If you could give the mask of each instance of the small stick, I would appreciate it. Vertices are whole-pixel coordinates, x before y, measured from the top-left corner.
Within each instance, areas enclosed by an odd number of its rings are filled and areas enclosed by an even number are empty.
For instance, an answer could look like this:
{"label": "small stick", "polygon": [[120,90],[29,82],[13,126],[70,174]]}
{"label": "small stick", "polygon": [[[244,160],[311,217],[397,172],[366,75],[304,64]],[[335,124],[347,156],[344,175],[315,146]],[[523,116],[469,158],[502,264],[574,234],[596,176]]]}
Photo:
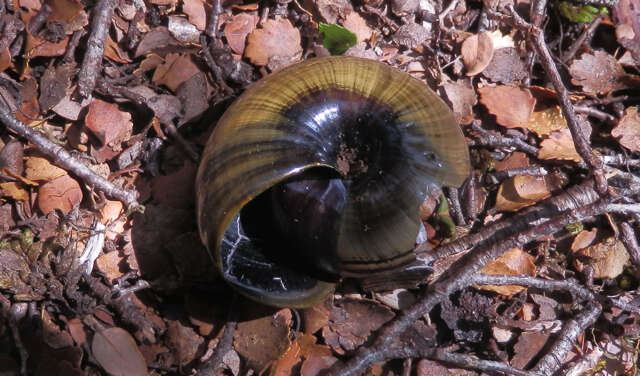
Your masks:
{"label": "small stick", "polygon": [[545,42],[542,29],[528,23],[519,16],[512,6],[506,6],[510,13],[508,16],[488,9],[489,16],[502,21],[525,32],[529,35],[531,42],[539,57],[547,77],[552,84],[556,92],[557,100],[561,105],[563,114],[566,120],[572,136],[577,152],[592,170],[596,183],[596,190],[601,194],[606,194],[608,189],[607,182],[603,170],[603,163],[593,152],[590,147],[588,141],[582,132],[577,114],[569,98],[568,91],[563,82]]}
{"label": "small stick", "polygon": [[88,185],[94,187],[103,192],[109,197],[121,201],[131,210],[140,207],[137,201],[136,192],[123,189],[116,186],[102,177],[74,158],[61,146],[54,143],[37,131],[28,126],[9,114],[5,106],[0,104],[0,120],[6,127],[33,144],[42,152],[51,158],[52,162],[62,168],[71,172],[82,180]]}
{"label": "small stick", "polygon": [[99,0],[93,11],[93,18],[91,26],[91,32],[87,41],[87,47],[78,77],[78,94],[86,99],[92,94],[96,84],[97,78],[102,68],[102,60],[108,32],[111,21],[116,4],[116,0]]}

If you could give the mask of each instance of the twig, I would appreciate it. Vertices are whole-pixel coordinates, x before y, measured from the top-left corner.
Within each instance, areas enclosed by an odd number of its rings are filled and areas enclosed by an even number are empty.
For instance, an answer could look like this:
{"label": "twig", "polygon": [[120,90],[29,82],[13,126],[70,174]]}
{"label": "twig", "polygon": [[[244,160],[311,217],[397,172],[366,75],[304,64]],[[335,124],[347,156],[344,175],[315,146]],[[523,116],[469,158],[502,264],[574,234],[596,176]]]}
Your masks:
{"label": "twig", "polygon": [[539,224],[545,220],[557,215],[565,211],[570,211],[594,203],[598,198],[598,194],[594,191],[592,182],[586,182],[582,184],[568,188],[562,193],[542,201],[530,208],[524,210],[515,216],[484,226],[480,231],[454,240],[437,248],[432,252],[426,255],[425,262],[430,263],[435,260],[443,258],[462,252],[490,239],[495,239],[500,240],[510,235],[526,229],[533,225]]}
{"label": "twig", "polygon": [[450,204],[449,208],[452,215],[455,220],[457,225],[462,226],[466,225],[466,222],[462,212],[462,210],[459,198],[459,192],[457,188],[453,187],[447,187],[446,190]]}
{"label": "twig", "polygon": [[627,222],[623,222],[620,226],[621,230],[621,234],[620,239],[625,246],[630,256],[632,261],[636,268],[640,268],[640,246],[637,239],[636,235],[631,225]]}
{"label": "twig", "polygon": [[556,373],[564,363],[564,359],[573,346],[576,341],[578,336],[586,330],[586,328],[593,324],[599,316],[601,312],[601,308],[594,302],[589,302],[584,310],[573,319],[568,320],[564,325],[562,330],[559,334],[557,339],[543,358],[539,360],[535,367],[530,372],[541,376],[552,375]]}
{"label": "twig", "polygon": [[600,157],[605,165],[622,166],[629,168],[630,167],[640,167],[640,159],[629,159],[628,157],[621,154],[610,155],[612,156],[606,155]]}
{"label": "twig", "polygon": [[223,358],[232,348],[234,334],[237,323],[233,318],[235,315],[235,309],[236,295],[234,295],[231,303],[229,306],[228,320],[224,328],[224,331],[210,359],[198,370],[198,374],[202,374],[204,376],[214,376],[218,370],[223,367]]}
{"label": "twig", "polygon": [[[331,367],[327,373],[335,375],[355,375],[361,373],[367,367],[385,359],[387,349],[393,341],[412,325],[416,320],[429,312],[438,304],[452,293],[468,286],[472,283],[472,276],[489,262],[509,249],[522,246],[543,236],[551,235],[568,224],[580,221],[586,218],[602,214],[610,199],[603,198],[590,205],[584,206],[566,212],[538,225],[532,226],[525,230],[497,243],[487,242],[478,245],[473,252],[468,252],[458,260],[439,278],[424,291],[418,302],[397,318],[383,327],[379,332],[376,340],[371,347],[361,347],[353,358],[343,364],[339,364]],[[572,332],[566,334],[564,338],[572,338]],[[559,348],[559,352],[565,348]],[[575,326],[567,325],[572,328]]]}
{"label": "twig", "polygon": [[12,305],[6,297],[0,294],[0,303],[2,314],[7,320],[9,328],[10,328],[14,342],[20,356],[20,376],[28,376],[27,362],[29,357],[29,354],[22,341],[18,325],[19,321],[25,316],[27,307],[26,303],[15,303]]}
{"label": "twig", "polygon": [[45,3],[42,6],[36,15],[29,21],[28,30],[29,34],[36,34],[42,27],[53,10],[51,6]]}
{"label": "twig", "polygon": [[99,0],[92,13],[93,19],[91,25],[91,32],[87,41],[87,46],[80,71],[78,75],[78,94],[85,98],[90,96],[94,90],[97,79],[102,67],[102,61],[106,40],[114,9],[117,2],[114,0]]}
{"label": "twig", "polygon": [[464,190],[464,201],[465,215],[467,220],[472,223],[475,221],[477,215],[476,210],[476,183],[475,174],[472,170],[469,177],[467,180],[467,184]]}
{"label": "twig", "polygon": [[75,51],[78,45],[80,40],[85,33],[84,29],[81,29],[74,32],[67,46],[63,60],[64,64],[69,64],[75,61]]}
{"label": "twig", "polygon": [[596,190],[601,194],[606,194],[607,190],[607,184],[603,169],[603,163],[593,152],[590,147],[588,142],[581,129],[578,116],[569,98],[568,91],[563,83],[552,57],[545,43],[543,30],[533,25],[529,24],[519,16],[512,6],[506,6],[510,14],[506,15],[496,12],[492,10],[488,10],[489,16],[502,21],[525,32],[529,35],[531,42],[539,57],[547,77],[555,89],[557,98],[562,107],[562,111],[572,135],[575,147],[578,153],[592,170],[596,183]]}
{"label": "twig", "polygon": [[219,16],[223,11],[222,7],[221,0],[213,0],[213,2],[209,14],[209,21],[207,24],[205,34],[213,41],[218,39],[218,34]]}
{"label": "twig", "polygon": [[0,104],[0,121],[9,129],[26,139],[37,147],[39,151],[50,157],[52,162],[62,168],[71,172],[90,186],[104,192],[106,196],[121,201],[131,210],[140,207],[136,197],[136,192],[123,189],[116,186],[112,183],[103,178],[74,158],[61,146],[49,140],[41,134],[18,120],[7,112],[6,107]]}
{"label": "twig", "polygon": [[461,354],[443,351],[441,350],[435,352],[431,359],[437,360],[455,365],[460,368],[469,368],[478,370],[484,373],[493,373],[500,372],[507,375],[524,376],[532,376],[530,372],[524,371],[500,362],[484,360]]}
{"label": "twig", "polygon": [[577,52],[584,44],[589,42],[592,39],[596,29],[600,24],[604,18],[604,15],[600,15],[593,20],[592,20],[588,26],[574,42],[562,55],[560,59],[563,63],[567,62],[574,57]]}
{"label": "twig", "polygon": [[604,112],[591,107],[579,106],[574,106],[574,108],[577,113],[581,113],[598,119],[608,124],[613,125],[618,121],[614,116]]}
{"label": "twig", "polygon": [[517,175],[540,176],[544,176],[548,174],[547,170],[543,167],[539,166],[529,166],[527,167],[517,168],[490,173],[486,175],[487,180],[492,184],[497,184],[506,179],[513,177]]}
{"label": "twig", "polygon": [[469,146],[507,147],[511,147],[526,153],[537,158],[538,148],[529,144],[518,138],[512,138],[494,134],[486,130],[479,125],[477,121],[473,121],[471,125],[472,129],[480,133],[480,137],[476,140],[469,141]]}
{"label": "twig", "polygon": [[619,213],[623,214],[640,213],[640,204],[614,204],[612,203],[607,205],[606,210],[608,212]]}

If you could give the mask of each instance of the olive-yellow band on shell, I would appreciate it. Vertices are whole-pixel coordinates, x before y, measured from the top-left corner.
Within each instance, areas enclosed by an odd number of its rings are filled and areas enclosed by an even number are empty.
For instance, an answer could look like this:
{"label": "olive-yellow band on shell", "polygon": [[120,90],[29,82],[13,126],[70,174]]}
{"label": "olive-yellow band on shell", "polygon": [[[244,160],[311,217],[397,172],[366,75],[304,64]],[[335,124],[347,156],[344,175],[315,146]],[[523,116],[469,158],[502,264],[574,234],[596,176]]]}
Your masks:
{"label": "olive-yellow band on shell", "polygon": [[[196,183],[200,234],[224,278],[243,294],[268,304],[294,307],[307,306],[327,296],[337,276],[357,276],[400,267],[414,259],[413,249],[420,222],[418,208],[430,189],[441,185],[460,186],[470,171],[468,151],[462,134],[446,104],[419,80],[379,62],[349,57],[328,57],[308,60],[275,73],[258,82],[230,106],[218,123],[205,148]],[[302,202],[288,204],[286,200],[298,200]],[[293,215],[288,219],[280,219],[284,215]]]}

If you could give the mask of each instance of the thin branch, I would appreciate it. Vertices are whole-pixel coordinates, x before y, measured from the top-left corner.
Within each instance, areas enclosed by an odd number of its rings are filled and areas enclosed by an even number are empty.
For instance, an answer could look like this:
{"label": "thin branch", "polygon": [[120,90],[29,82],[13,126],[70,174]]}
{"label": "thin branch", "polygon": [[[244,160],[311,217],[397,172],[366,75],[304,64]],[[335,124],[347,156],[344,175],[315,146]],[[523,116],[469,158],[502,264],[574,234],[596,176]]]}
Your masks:
{"label": "thin branch", "polygon": [[601,308],[595,302],[589,302],[584,310],[573,319],[568,320],[564,325],[555,342],[547,352],[545,356],[539,360],[535,367],[532,369],[532,373],[542,376],[551,375],[555,374],[563,364],[567,354],[573,347],[579,335],[595,322],[601,312]]}
{"label": "thin branch", "polygon": [[43,153],[51,158],[51,162],[64,169],[71,172],[90,186],[104,192],[107,197],[121,201],[131,210],[140,207],[137,201],[137,196],[136,192],[120,188],[105,179],[74,158],[61,146],[54,143],[38,132],[18,120],[7,112],[6,106],[0,105],[0,120],[6,127],[33,144]]}
{"label": "thin branch", "polygon": [[[458,260],[439,278],[423,292],[418,302],[391,322],[385,325],[378,333],[377,338],[371,347],[361,347],[353,358],[343,364],[334,365],[329,369],[328,374],[335,375],[356,375],[361,373],[369,366],[385,359],[387,350],[394,340],[412,325],[415,321],[431,311],[438,304],[452,293],[472,284],[473,275],[486,265],[490,261],[498,257],[509,249],[520,247],[539,238],[553,234],[568,224],[580,221],[593,216],[602,214],[610,199],[603,198],[590,205],[582,206],[574,210],[570,210],[539,225],[533,226],[497,243],[489,242],[476,246],[476,250],[467,253]],[[572,338],[572,332],[567,334],[565,338]],[[558,348],[559,352],[565,348]]]}
{"label": "thin branch", "polygon": [[603,163],[592,151],[589,144],[580,127],[580,122],[572,103],[569,98],[568,91],[563,83],[560,75],[545,42],[544,37],[543,30],[526,22],[511,6],[506,6],[510,13],[509,15],[499,13],[492,10],[488,10],[488,15],[523,31],[530,37],[531,43],[536,51],[546,74],[547,78],[552,84],[556,92],[557,100],[561,105],[562,111],[572,135],[577,152],[590,167],[596,181],[596,190],[601,194],[607,193],[607,184],[603,169]]}
{"label": "thin branch", "polygon": [[538,148],[529,144],[518,138],[513,137],[508,137],[492,133],[486,130],[479,125],[477,121],[473,121],[471,125],[472,129],[480,134],[478,138],[469,142],[469,146],[505,147],[514,148],[517,150],[524,152],[532,156],[537,157],[538,153]]}
{"label": "thin branch", "polygon": [[102,68],[102,60],[108,32],[115,6],[117,2],[114,0],[99,0],[92,13],[93,19],[91,25],[91,32],[87,41],[87,46],[80,71],[78,75],[78,94],[85,98],[90,96],[93,92],[97,79]]}

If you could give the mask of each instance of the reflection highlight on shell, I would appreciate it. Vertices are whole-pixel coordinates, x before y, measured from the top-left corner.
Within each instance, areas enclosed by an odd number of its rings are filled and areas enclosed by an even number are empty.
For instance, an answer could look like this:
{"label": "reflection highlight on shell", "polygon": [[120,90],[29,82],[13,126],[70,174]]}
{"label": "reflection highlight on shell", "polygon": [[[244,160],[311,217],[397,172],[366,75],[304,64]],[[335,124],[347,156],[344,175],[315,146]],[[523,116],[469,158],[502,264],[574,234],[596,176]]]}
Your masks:
{"label": "reflection highlight on shell", "polygon": [[266,304],[279,306],[304,307],[326,298],[341,277],[360,277],[403,267],[415,259],[414,244],[420,225],[419,207],[429,191],[442,185],[460,186],[469,173],[469,157],[464,138],[447,105],[419,80],[379,62],[349,57],[328,57],[308,60],[277,72],[256,83],[230,106],[218,123],[205,148],[196,183],[199,228],[201,236],[224,279],[242,294]]}

